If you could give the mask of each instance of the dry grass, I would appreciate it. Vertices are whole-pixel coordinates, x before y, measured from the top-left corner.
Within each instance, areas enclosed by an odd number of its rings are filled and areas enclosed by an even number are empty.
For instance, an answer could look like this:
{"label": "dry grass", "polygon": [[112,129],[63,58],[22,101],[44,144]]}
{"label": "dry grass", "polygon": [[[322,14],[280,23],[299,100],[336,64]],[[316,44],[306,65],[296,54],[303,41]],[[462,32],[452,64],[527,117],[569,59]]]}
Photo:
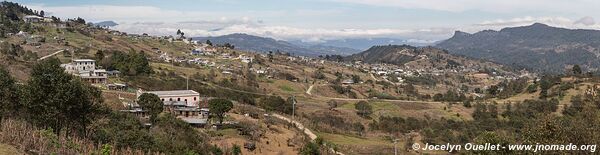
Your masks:
{"label": "dry grass", "polygon": [[24,155],[25,153],[16,149],[15,147],[9,145],[1,144],[0,145],[0,154],[11,155]]}
{"label": "dry grass", "polygon": [[[259,154],[298,154],[298,150],[301,148],[301,144],[293,143],[295,145],[288,145],[288,141],[293,141],[291,142],[300,141],[297,139],[301,139],[305,136],[293,127],[289,127],[283,124],[277,123],[273,123],[269,125],[264,125],[269,123],[266,123],[264,119],[255,119],[238,114],[232,113],[228,116],[237,121],[246,121],[255,123],[259,124],[260,128],[265,129],[265,131],[259,139],[255,141],[251,140],[247,137],[239,135],[237,130],[233,129],[228,129],[216,131],[224,136],[214,137],[212,138],[211,143],[216,145],[225,150],[232,148],[234,144],[242,147],[242,154],[248,155]],[[252,151],[243,148],[244,143],[253,141],[256,145],[256,150]]]}
{"label": "dry grass", "polygon": [[[80,154],[99,154],[106,153],[115,154],[134,155],[149,154],[140,150],[124,149],[115,149],[109,146],[112,145],[100,145],[88,140],[65,136],[65,133],[58,136],[47,130],[40,130],[25,122],[11,119],[5,119],[0,126],[0,144],[12,145],[17,151],[22,151],[28,154],[59,154],[63,155]],[[157,152],[152,154],[158,154]]]}
{"label": "dry grass", "polygon": [[[437,119],[443,117],[449,119],[459,119],[468,120],[472,119],[471,114],[474,109],[465,108],[460,104],[456,104],[450,105],[446,103],[424,103],[405,101],[390,102],[386,101],[378,101],[376,102],[370,102],[373,108],[373,113],[371,117],[374,119],[377,119],[381,116],[393,116],[406,118],[409,117],[413,117],[418,119],[433,118]],[[348,113],[355,113],[354,103],[347,103],[339,107],[340,111]],[[456,116],[457,112],[460,117]]]}

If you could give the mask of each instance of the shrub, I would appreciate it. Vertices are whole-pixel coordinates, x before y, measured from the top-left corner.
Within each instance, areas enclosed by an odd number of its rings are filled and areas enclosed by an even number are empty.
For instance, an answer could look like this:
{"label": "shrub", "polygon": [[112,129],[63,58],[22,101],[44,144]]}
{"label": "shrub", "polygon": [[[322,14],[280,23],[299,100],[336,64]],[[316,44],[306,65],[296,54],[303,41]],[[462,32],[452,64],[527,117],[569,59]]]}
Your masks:
{"label": "shrub", "polygon": [[372,112],[372,107],[368,102],[364,101],[359,101],[359,102],[355,104],[355,109],[357,110],[357,114],[361,116],[362,117],[369,117]]}

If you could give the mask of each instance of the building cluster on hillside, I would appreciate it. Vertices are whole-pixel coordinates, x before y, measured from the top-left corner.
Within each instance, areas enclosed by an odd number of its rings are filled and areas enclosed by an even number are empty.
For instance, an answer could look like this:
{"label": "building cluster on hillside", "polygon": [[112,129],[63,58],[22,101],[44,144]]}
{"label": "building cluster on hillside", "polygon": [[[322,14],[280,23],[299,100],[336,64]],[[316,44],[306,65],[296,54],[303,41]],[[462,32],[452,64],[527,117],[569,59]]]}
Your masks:
{"label": "building cluster on hillside", "polygon": [[196,41],[195,40],[194,45],[196,45],[196,48],[191,51],[190,54],[193,55],[202,55],[207,56],[214,55],[218,50],[218,48],[216,47],[214,47],[204,43],[200,43]]}
{"label": "building cluster on hillside", "polygon": [[388,79],[391,75],[395,75],[394,77],[398,78],[399,83],[403,83],[404,79],[401,77],[406,77],[433,76],[444,76],[448,74],[460,74],[465,75],[478,73],[483,74],[487,74],[486,79],[501,80],[515,80],[519,78],[526,77],[535,77],[535,75],[524,70],[517,73],[509,72],[502,72],[492,71],[488,73],[479,73],[487,68],[479,66],[474,65],[466,66],[458,66],[450,68],[417,68],[405,65],[400,66],[391,64],[381,63],[374,64],[364,63],[360,61],[355,61],[353,62],[339,62],[338,64],[348,67],[357,69],[365,73],[369,73],[375,75],[380,76],[385,79],[390,80]]}
{"label": "building cluster on hillside", "polygon": [[66,72],[81,78],[81,79],[90,83],[106,84],[107,83],[108,75],[107,71],[104,69],[97,69],[95,60],[87,59],[76,59],[71,62],[72,63],[63,64],[60,66],[64,68]]}

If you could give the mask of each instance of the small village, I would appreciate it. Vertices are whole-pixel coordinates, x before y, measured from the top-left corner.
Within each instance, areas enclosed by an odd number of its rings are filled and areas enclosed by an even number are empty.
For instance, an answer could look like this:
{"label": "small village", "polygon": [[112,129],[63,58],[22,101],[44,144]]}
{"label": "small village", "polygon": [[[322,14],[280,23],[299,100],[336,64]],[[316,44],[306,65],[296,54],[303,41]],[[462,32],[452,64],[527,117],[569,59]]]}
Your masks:
{"label": "small village", "polygon": [[[313,155],[328,154],[448,154],[445,150],[414,149],[414,147],[440,144],[493,143],[509,144],[556,143],[592,144],[599,120],[600,78],[588,52],[595,52],[593,44],[574,42],[556,47],[545,47],[544,39],[563,33],[551,33],[546,31],[574,32],[580,29],[565,29],[537,23],[522,27],[505,27],[500,30],[486,30],[475,33],[456,31],[453,37],[438,41],[430,40],[402,40],[398,38],[364,38],[360,33],[380,33],[355,29],[339,29],[335,33],[347,33],[341,38],[326,38],[326,29],[305,30],[282,27],[268,27],[271,22],[260,19],[227,20],[223,18],[216,21],[142,22],[101,21],[79,17],[57,17],[56,10],[35,10],[14,2],[0,2],[0,126],[0,154],[125,154],[130,155],[153,154],[210,154],[214,155],[293,154]],[[528,37],[529,31],[545,32],[532,34],[542,47],[527,50],[543,50],[542,54],[520,55],[518,44],[530,41],[519,37]],[[194,27],[207,23],[211,26],[222,24],[241,24],[240,28],[257,27],[278,29],[274,31],[259,29],[248,32],[238,32],[230,27],[200,30]],[[493,56],[505,54],[499,50],[514,50],[516,62],[526,61],[534,65],[512,64]],[[532,152],[515,151],[501,152],[456,150],[456,154],[527,154]],[[485,43],[494,35],[502,39],[517,37],[516,42]],[[283,30],[292,36],[311,31],[318,31],[296,39],[278,36]],[[585,49],[577,60],[567,59],[574,49]],[[383,29],[387,33],[424,33],[430,30],[398,31]],[[539,62],[528,61],[552,56],[563,56],[556,60]],[[593,34],[573,38],[594,38]],[[31,8],[45,8],[52,5],[44,5]],[[550,67],[554,73],[543,71]],[[147,14],[158,18],[163,15]],[[158,27],[143,27],[152,24]]]}

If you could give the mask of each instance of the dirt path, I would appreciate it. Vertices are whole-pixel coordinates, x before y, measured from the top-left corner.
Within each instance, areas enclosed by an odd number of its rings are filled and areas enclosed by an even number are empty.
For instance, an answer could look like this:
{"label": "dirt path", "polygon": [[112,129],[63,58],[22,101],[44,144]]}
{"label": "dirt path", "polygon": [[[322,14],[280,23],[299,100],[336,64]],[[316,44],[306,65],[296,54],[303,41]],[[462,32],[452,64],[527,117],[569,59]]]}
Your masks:
{"label": "dirt path", "polygon": [[288,118],[278,114],[273,114],[273,116],[279,119],[289,122],[293,124],[299,129],[303,131],[304,131],[305,134],[308,135],[311,140],[313,140],[317,138],[317,135],[313,133],[310,129],[305,128],[302,124],[296,121],[292,121],[292,120]]}
{"label": "dirt path", "polygon": [[378,81],[372,73],[369,73],[369,74],[374,81]]}
{"label": "dirt path", "polygon": [[59,51],[52,53],[48,55],[42,57],[37,60],[40,61],[53,56],[60,53],[64,51],[65,50],[59,50]]}
{"label": "dirt path", "polygon": [[[311,140],[315,140],[317,137],[317,135],[313,133],[310,129],[304,127],[304,125],[294,120],[292,120],[284,116],[277,114],[273,114],[271,115],[279,119],[286,121],[295,125],[298,129],[303,131]],[[330,151],[334,152],[336,154],[340,155],[344,155],[343,153],[333,150],[333,148],[330,148]]]}
{"label": "dirt path", "polygon": [[314,86],[315,85],[312,85],[307,89],[306,94],[311,95],[312,95],[311,92]]}
{"label": "dirt path", "polygon": [[[234,129],[229,129],[218,131],[224,135],[221,136],[211,137],[211,144],[215,144],[222,148],[231,148],[234,144],[243,147],[244,144],[250,142],[255,144],[256,148],[255,150],[242,149],[242,155],[269,155],[292,154],[298,154],[302,146],[298,143],[291,142],[290,140],[295,139],[300,140],[297,142],[302,142],[300,136],[302,133],[298,132],[295,128],[287,128],[285,124],[275,124],[269,126],[262,137],[258,140],[250,140],[246,137],[241,135]],[[258,124],[261,122],[257,119],[238,114],[231,113],[227,115],[237,121],[247,121]]]}

